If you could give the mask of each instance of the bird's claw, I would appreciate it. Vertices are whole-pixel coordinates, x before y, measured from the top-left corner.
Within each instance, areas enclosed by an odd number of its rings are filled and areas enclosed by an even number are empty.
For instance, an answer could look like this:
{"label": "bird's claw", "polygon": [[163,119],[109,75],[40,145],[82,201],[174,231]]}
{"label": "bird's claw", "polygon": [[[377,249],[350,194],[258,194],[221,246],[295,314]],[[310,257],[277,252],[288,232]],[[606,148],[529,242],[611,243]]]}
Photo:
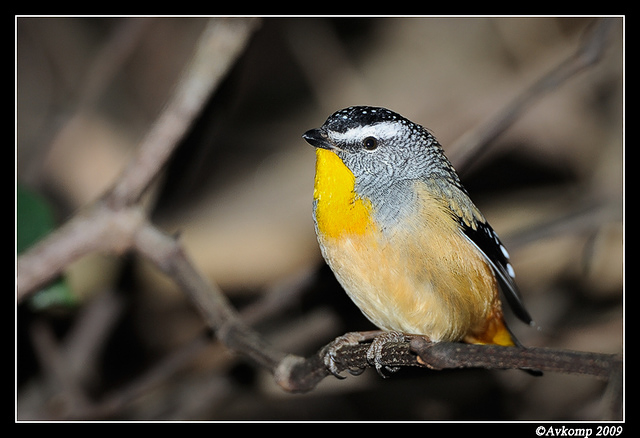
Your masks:
{"label": "bird's claw", "polygon": [[394,367],[386,365],[382,363],[382,351],[384,346],[389,343],[399,343],[407,341],[405,335],[396,331],[391,331],[389,332],[384,332],[377,336],[373,339],[370,347],[367,352],[367,361],[375,367],[377,372],[381,377],[386,378],[390,376],[384,374],[384,370],[390,373],[397,372],[401,367]]}
{"label": "bird's claw", "polygon": [[[329,345],[323,359],[325,366],[331,374],[340,379],[346,378],[340,374],[341,371],[338,366],[339,362],[338,357],[338,351],[345,346],[351,346],[358,345],[363,339],[363,334],[359,332],[352,332],[338,337]],[[348,372],[353,375],[361,375],[365,368],[347,368]]]}
{"label": "bird's claw", "polygon": [[[404,334],[394,331],[386,332],[379,331],[375,332],[356,332],[348,333],[335,339],[328,347],[324,355],[324,363],[327,369],[331,374],[340,379],[346,378],[340,374],[341,370],[339,366],[338,352],[342,347],[357,345],[365,341],[371,340],[371,344],[366,354],[367,362],[375,367],[378,374],[384,378],[388,377],[385,372],[393,373],[397,371],[400,367],[392,367],[383,363],[382,350],[387,343],[394,343],[403,342],[407,339]],[[348,372],[353,375],[359,375],[363,373],[366,368],[347,368]]]}

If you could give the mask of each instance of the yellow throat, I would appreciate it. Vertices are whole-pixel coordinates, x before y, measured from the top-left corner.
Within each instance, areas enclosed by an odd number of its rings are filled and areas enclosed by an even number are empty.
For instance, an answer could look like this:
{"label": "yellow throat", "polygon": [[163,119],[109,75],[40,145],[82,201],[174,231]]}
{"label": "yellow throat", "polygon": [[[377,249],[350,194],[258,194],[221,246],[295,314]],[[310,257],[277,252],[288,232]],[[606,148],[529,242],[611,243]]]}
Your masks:
{"label": "yellow throat", "polygon": [[329,150],[318,148],[316,152],[316,169],[314,189],[314,199],[316,203],[315,216],[318,232],[325,238],[336,238],[346,235],[361,235],[373,225],[370,217],[371,209],[370,202],[359,197],[354,191],[355,177],[336,154]]}

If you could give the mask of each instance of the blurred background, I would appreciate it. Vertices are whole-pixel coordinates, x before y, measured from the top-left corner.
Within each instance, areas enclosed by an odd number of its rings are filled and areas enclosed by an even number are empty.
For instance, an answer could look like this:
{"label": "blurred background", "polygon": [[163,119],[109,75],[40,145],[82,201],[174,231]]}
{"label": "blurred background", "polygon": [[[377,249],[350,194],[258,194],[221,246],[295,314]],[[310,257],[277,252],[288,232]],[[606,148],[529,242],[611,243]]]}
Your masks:
{"label": "blurred background", "polygon": [[[315,155],[300,135],[308,129],[320,126],[330,113],[350,105],[385,106],[432,130],[456,166],[455,143],[487,120],[576,50],[593,18],[410,18],[263,18],[243,52],[179,146],[147,202],[155,224],[179,236],[198,268],[225,293],[248,321],[279,349],[308,356],[343,332],[372,328],[344,293],[322,261],[313,230],[311,207]],[[310,394],[286,394],[264,373],[208,337],[198,312],[179,289],[138,256],[91,255],[70,266],[63,279],[73,299],[52,304],[24,303],[17,308],[16,412],[17,419],[201,420],[589,420],[607,417],[606,384],[593,378],[549,373],[538,379],[518,371],[404,369],[384,381],[372,370],[345,380],[327,378]],[[509,249],[526,304],[538,327],[534,329],[515,321],[510,326],[525,345],[608,353],[623,352],[623,21],[619,19],[602,60],[543,97],[474,159],[458,169],[470,194]],[[57,225],[110,188],[159,113],[188,62],[207,19],[201,18],[52,18],[18,17],[16,23],[16,174],[18,185],[46,202]],[[69,371],[75,384],[58,380],[51,374],[52,361]]]}

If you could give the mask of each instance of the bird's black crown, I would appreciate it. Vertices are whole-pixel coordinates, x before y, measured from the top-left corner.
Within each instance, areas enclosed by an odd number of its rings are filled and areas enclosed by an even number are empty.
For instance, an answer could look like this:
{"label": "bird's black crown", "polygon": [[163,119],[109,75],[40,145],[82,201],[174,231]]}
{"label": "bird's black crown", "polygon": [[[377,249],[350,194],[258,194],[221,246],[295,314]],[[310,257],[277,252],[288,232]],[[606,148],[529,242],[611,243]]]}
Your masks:
{"label": "bird's black crown", "polygon": [[347,108],[340,110],[329,116],[324,125],[326,128],[335,132],[344,132],[351,128],[370,125],[387,121],[399,121],[404,124],[414,124],[399,114],[385,108],[369,106],[352,106]]}

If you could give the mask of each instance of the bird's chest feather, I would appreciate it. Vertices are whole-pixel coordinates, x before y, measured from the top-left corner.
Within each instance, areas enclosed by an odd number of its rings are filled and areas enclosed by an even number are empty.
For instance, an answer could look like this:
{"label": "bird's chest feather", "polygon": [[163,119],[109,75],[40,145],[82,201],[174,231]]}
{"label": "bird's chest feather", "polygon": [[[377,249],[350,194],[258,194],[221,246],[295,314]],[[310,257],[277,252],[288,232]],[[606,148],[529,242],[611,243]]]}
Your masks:
{"label": "bird's chest feather", "polygon": [[333,240],[349,235],[362,235],[373,227],[371,215],[372,211],[370,202],[356,196],[354,191],[355,179],[351,172],[337,155],[330,151],[322,149],[317,149],[316,172],[314,187],[314,218],[318,234]]}
{"label": "bird's chest feather", "polygon": [[314,196],[314,214],[319,243],[324,257],[351,298],[372,322],[381,328],[428,335],[435,339],[448,339],[461,338],[479,319],[484,319],[493,302],[495,285],[490,269],[462,235],[440,202],[418,188],[412,204],[401,209],[391,222],[380,223],[369,200],[359,198],[354,192],[354,177],[335,154],[327,151],[319,151]]}

